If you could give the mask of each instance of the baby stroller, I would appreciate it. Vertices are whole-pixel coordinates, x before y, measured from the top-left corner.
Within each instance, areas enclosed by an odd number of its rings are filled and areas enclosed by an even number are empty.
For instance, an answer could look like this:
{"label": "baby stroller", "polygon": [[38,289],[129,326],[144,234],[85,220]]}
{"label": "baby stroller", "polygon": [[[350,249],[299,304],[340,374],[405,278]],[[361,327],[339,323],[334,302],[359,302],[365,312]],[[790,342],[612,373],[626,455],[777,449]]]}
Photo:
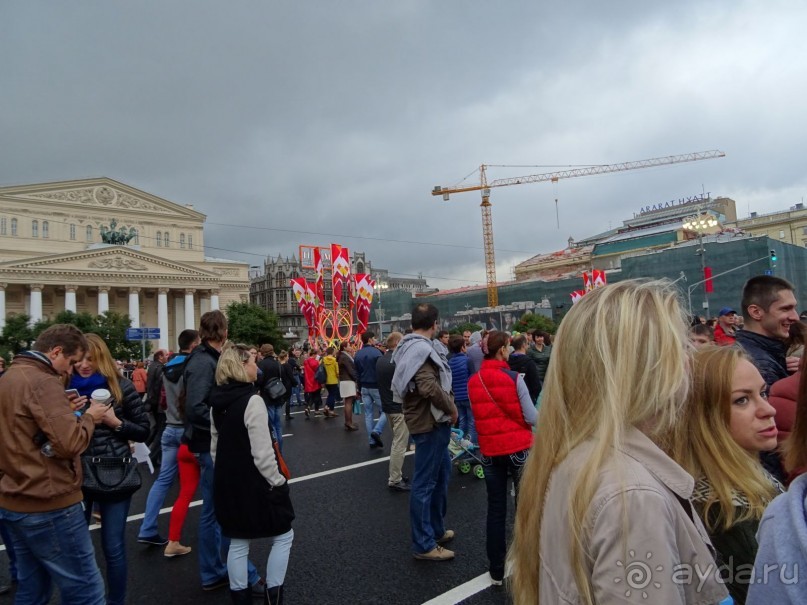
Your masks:
{"label": "baby stroller", "polygon": [[462,430],[456,428],[452,428],[450,441],[448,447],[452,462],[461,474],[469,474],[473,469],[473,474],[480,479],[484,478],[484,469],[478,445],[473,444],[469,440],[464,438],[464,434]]}

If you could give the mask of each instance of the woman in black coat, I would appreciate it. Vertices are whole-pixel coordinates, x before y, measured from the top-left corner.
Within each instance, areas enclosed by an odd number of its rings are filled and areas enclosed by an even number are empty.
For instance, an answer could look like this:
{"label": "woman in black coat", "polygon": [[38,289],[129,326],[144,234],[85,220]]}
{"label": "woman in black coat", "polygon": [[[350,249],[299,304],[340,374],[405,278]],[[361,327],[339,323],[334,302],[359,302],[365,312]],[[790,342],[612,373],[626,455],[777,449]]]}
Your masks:
{"label": "woman in black coat", "polygon": [[266,571],[266,603],[281,603],[289,555],[294,535],[291,525],[294,516],[287,479],[288,473],[272,442],[266,405],[261,397],[255,393],[254,383],[258,376],[255,358],[244,345],[235,345],[222,351],[216,371],[216,381],[208,400],[211,406],[211,452],[214,462],[214,501],[216,516],[224,535],[231,539],[227,562],[231,595],[234,603],[251,603],[252,596],[248,581],[248,559],[251,539],[270,538],[271,544]]}
{"label": "woman in black coat", "polygon": [[[87,334],[86,338],[89,346],[83,360],[75,364],[69,387],[78,390],[80,396],[89,397],[95,389],[107,389],[112,395],[111,403],[101,423],[97,425],[89,445],[82,457],[125,459],[132,457],[130,442],[144,442],[149,436],[149,421],[141,398],[131,381],[119,375],[116,364],[103,340],[95,334]],[[123,605],[126,599],[127,569],[125,535],[126,523],[132,495],[131,491],[103,494],[91,494],[85,488],[84,495],[85,516],[89,522],[94,503],[99,505],[102,520],[101,533],[101,542],[106,562],[108,590],[107,605]]]}

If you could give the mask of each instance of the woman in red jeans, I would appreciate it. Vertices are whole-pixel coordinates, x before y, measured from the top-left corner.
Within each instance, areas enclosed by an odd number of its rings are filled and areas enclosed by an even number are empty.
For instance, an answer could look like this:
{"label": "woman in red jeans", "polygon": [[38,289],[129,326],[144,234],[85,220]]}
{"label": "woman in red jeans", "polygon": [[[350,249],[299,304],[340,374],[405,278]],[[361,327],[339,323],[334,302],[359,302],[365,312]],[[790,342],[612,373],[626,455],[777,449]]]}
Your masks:
{"label": "woman in red jeans", "polygon": [[169,531],[169,540],[164,552],[165,557],[173,557],[187,554],[191,551],[191,547],[181,544],[181,535],[187,513],[194,494],[198,486],[200,478],[200,466],[195,456],[188,448],[187,444],[183,442],[177,452],[177,459],[180,481],[180,488],[178,496],[175,502],[170,516]]}

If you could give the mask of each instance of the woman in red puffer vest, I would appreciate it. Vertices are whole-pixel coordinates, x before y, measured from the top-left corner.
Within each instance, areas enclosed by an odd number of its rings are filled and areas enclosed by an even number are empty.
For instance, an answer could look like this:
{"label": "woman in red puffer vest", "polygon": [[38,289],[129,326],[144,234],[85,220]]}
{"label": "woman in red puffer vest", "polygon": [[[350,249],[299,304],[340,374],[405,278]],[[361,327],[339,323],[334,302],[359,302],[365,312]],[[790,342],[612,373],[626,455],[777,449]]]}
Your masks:
{"label": "woman in red puffer vest", "polygon": [[499,585],[503,582],[506,551],[506,540],[505,527],[507,512],[508,476],[512,477],[517,499],[520,474],[533,440],[532,426],[537,421],[537,412],[522,375],[510,370],[507,360],[509,356],[509,337],[505,332],[493,331],[488,336],[487,348],[480,370],[469,379],[468,390],[481,452],[485,459],[485,478],[488,496],[487,527],[487,552],[492,583]]}

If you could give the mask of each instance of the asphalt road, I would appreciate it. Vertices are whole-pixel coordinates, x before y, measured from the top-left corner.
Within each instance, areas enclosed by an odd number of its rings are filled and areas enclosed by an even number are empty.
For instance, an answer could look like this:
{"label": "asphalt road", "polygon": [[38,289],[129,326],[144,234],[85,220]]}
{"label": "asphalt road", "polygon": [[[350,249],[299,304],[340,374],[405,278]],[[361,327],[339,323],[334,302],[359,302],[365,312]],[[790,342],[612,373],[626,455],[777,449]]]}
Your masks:
{"label": "asphalt road", "polygon": [[[319,417],[306,421],[302,412],[295,412],[293,421],[284,423],[284,455],[293,477],[291,492],[296,513],[295,534],[285,586],[288,604],[362,604],[415,605],[429,602],[433,605],[456,603],[501,605],[510,602],[502,587],[490,587],[486,576],[485,533],[486,495],[484,481],[453,469],[446,526],[455,530],[457,536],[450,546],[458,554],[452,562],[424,562],[413,559],[409,545],[408,494],[390,491],[386,486],[390,437],[390,426],[385,429],[383,450],[369,448],[362,416],[354,418],[361,430],[347,433],[340,418],[326,419]],[[166,559],[161,549],[136,543],[140,520],[131,519],[126,530],[129,571],[129,602],[154,604],[229,603],[228,591],[202,592],[196,555],[199,508],[197,504],[189,510],[182,541],[195,549],[188,556]],[[143,465],[144,487],[134,496],[129,518],[142,514],[152,478]],[[251,558],[263,575],[269,546],[259,539],[252,543]],[[92,532],[100,567],[104,569],[98,531]],[[160,533],[167,536],[169,513],[162,514],[159,519]],[[413,456],[407,456],[403,474],[411,476]],[[171,507],[176,496],[176,485],[167,498],[164,507]],[[3,567],[0,578],[6,577],[5,557],[0,555]],[[0,603],[11,602],[10,595],[0,596]],[[373,461],[377,463],[345,468]]]}

